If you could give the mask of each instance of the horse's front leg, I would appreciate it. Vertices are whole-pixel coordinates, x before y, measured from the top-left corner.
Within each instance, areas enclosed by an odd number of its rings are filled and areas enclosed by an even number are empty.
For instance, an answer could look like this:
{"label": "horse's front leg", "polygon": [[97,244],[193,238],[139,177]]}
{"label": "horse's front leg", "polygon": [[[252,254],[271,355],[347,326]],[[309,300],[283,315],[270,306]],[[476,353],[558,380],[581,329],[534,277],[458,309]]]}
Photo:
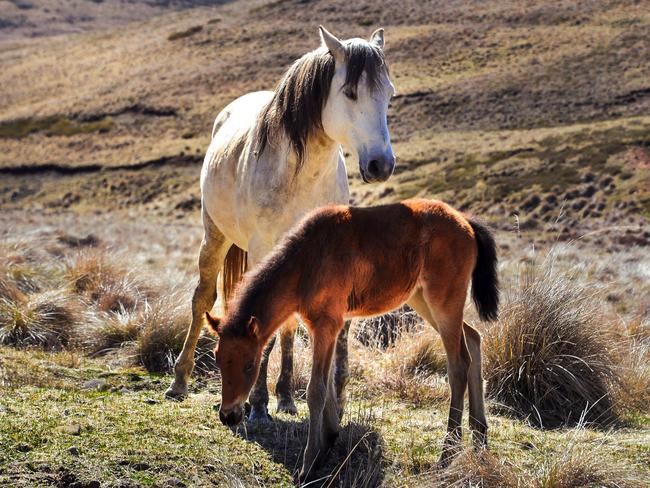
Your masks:
{"label": "horse's front leg", "polygon": [[195,289],[192,300],[192,320],[185,339],[182,351],[176,360],[174,368],[175,377],[171,385],[165,393],[166,398],[176,400],[183,400],[188,394],[188,382],[194,366],[195,349],[203,327],[205,313],[211,310],[217,298],[217,275],[231,244],[206,214],[204,212],[203,219],[205,234],[200,249],[198,266],[199,270],[199,281]]}
{"label": "horse's front leg", "polygon": [[294,415],[298,414],[294,399],[293,370],[293,353],[295,334],[298,325],[298,321],[296,317],[291,317],[283,326],[280,333],[281,357],[281,363],[280,374],[276,386],[276,394],[278,398],[277,411],[287,413]]}
{"label": "horse's front leg", "polygon": [[[319,462],[331,446],[333,439],[331,435],[330,414],[324,419],[328,402],[332,405],[334,391],[331,376],[331,368],[338,330],[330,321],[320,320],[313,326],[313,362],[311,376],[307,391],[307,400],[310,416],[308,438],[303,460],[303,464],[300,474],[300,479],[304,481],[312,475],[317,467]],[[327,401],[329,396],[331,402]]]}

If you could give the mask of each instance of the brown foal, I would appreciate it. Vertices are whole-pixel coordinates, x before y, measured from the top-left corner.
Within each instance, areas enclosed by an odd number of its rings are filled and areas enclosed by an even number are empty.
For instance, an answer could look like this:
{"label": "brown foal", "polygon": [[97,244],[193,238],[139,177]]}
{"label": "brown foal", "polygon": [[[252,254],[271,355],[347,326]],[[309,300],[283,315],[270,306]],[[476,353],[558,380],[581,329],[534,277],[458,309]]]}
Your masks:
{"label": "brown foal", "polygon": [[499,295],[496,269],[497,259],[494,241],[488,229],[438,200],[412,199],[396,204],[365,208],[342,206],[323,207],[307,216],[261,264],[245,276],[223,321],[207,314],[208,322],[220,337],[216,355],[222,377],[222,402],[219,414],[222,423],[233,426],[242,421],[244,404],[257,378],[264,345],[293,313],[299,313],[310,331],[313,347],[313,364],[307,395],[310,418],[309,431],[301,475],[303,480],[332,445],[339,432],[339,421],[332,363],[337,338],[346,318],[381,314],[407,303],[440,333],[446,352],[451,399],[447,428],[440,463],[447,466],[459,446],[462,435],[461,425],[465,391],[469,388],[469,423],[476,447],[487,446],[487,424],[484,408],[480,334],[462,319],[469,284],[472,280],[472,297],[482,320],[494,320],[497,314]]}

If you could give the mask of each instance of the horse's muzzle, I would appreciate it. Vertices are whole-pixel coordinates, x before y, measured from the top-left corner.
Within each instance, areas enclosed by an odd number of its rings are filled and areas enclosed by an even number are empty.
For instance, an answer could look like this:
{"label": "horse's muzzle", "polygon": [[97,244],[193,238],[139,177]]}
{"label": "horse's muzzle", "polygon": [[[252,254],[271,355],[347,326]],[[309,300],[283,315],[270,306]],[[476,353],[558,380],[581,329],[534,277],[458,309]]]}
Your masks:
{"label": "horse's muzzle", "polygon": [[367,183],[376,182],[382,182],[388,180],[393,173],[395,165],[395,158],[392,154],[385,156],[381,156],[370,159],[364,163],[360,162],[360,171],[363,181]]}

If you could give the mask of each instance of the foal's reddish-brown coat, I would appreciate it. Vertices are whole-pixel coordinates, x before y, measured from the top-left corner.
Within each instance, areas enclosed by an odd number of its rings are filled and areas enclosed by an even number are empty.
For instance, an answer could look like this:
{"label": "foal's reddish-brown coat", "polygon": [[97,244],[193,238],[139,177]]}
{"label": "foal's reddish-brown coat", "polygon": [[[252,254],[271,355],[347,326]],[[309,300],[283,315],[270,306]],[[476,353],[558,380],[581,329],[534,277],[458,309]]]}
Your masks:
{"label": "foal's reddish-brown coat", "polygon": [[223,323],[208,315],[208,320],[221,337],[216,356],[222,371],[223,384],[221,418],[228,425],[242,420],[242,406],[257,375],[263,346],[289,316],[297,312],[302,316],[312,336],[314,359],[308,393],[310,413],[310,430],[302,474],[307,475],[320,454],[325,452],[338,432],[339,424],[331,367],[336,340],[346,317],[376,315],[408,303],[440,333],[447,353],[452,396],[447,436],[441,462],[448,462],[459,439],[464,395],[469,383],[470,421],[477,444],[485,445],[487,425],[485,420],[480,362],[480,335],[463,320],[463,310],[470,281],[474,280],[472,295],[482,318],[493,319],[496,315],[498,300],[495,245],[488,230],[440,201],[413,199],[396,204],[365,208],[335,206],[319,209],[304,219],[258,267],[246,276]]}

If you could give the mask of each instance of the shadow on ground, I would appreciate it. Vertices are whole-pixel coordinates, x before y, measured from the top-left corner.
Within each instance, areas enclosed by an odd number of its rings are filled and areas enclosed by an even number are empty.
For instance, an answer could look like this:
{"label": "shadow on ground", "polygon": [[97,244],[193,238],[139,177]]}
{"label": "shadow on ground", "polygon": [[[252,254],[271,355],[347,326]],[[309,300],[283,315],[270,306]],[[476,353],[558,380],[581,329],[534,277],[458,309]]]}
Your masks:
{"label": "shadow on ground", "polygon": [[[369,424],[350,422],[344,425],[334,446],[327,455],[325,463],[314,472],[311,482],[302,485],[312,487],[363,487],[368,488],[380,485],[383,478],[383,439]],[[306,444],[308,431],[308,420],[287,420],[275,417],[273,422],[266,424],[249,424],[239,429],[238,434],[243,438],[258,444],[271,454],[273,460],[284,465],[297,481],[301,466],[303,451]]]}

